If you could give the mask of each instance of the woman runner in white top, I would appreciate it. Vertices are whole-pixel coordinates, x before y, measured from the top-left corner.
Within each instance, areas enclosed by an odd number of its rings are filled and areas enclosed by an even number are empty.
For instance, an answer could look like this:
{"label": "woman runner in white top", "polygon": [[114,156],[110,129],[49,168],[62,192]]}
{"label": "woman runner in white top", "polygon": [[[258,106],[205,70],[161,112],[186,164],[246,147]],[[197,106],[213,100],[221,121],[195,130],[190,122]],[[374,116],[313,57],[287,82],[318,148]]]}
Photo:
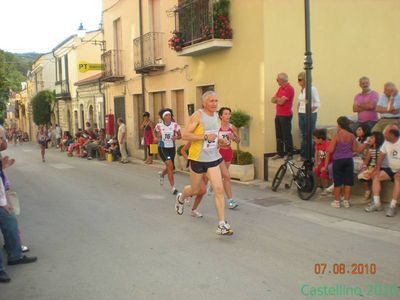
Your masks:
{"label": "woman runner in white top", "polygon": [[37,134],[37,141],[40,147],[42,159],[42,162],[45,162],[45,149],[47,148],[48,138],[48,133],[44,125],[40,125]]}
{"label": "woman runner in white top", "polygon": [[160,184],[163,185],[164,177],[167,173],[168,178],[171,188],[171,194],[176,195],[178,191],[174,185],[174,177],[173,172],[175,155],[176,153],[175,140],[181,139],[180,126],[172,120],[173,115],[172,110],[167,108],[168,109],[162,109],[159,113],[160,117],[162,121],[156,125],[154,130],[156,135],[155,141],[158,141],[158,152],[161,158],[165,163],[165,169],[159,173],[160,177]]}

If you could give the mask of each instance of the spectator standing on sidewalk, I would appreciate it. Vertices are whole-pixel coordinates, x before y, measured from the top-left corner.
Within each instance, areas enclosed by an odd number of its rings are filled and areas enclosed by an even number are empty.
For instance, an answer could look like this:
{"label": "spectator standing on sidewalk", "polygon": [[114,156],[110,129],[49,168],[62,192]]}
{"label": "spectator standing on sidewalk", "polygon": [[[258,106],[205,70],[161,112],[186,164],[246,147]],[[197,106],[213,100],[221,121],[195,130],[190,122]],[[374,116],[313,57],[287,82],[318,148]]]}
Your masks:
{"label": "spectator standing on sidewalk", "polygon": [[355,138],[349,127],[349,121],[347,117],[342,116],[337,119],[337,125],[338,129],[337,133],[329,144],[328,151],[333,156],[333,166],[334,188],[335,199],[330,205],[335,208],[340,208],[340,196],[341,188],[343,185],[344,195],[344,199],[343,203],[345,208],[349,208],[350,204],[349,200],[353,183],[354,162],[353,161],[353,152],[357,152],[358,148]]}
{"label": "spectator standing on sidewalk", "polygon": [[276,132],[276,143],[277,153],[272,159],[276,159],[283,158],[286,153],[290,159],[293,154],[293,140],[291,131],[292,112],[292,107],[294,95],[294,91],[293,87],[289,83],[287,74],[283,73],[279,73],[277,76],[277,80],[279,88],[274,96],[271,100],[272,103],[276,104],[275,130]]}
{"label": "spectator standing on sidewalk", "polygon": [[56,147],[59,148],[60,146],[62,134],[61,128],[57,123],[55,126],[55,131],[56,143]]}
{"label": "spectator standing on sidewalk", "polygon": [[[305,72],[298,73],[298,82],[301,88],[300,93],[298,97],[298,123],[301,135],[301,140],[300,159],[305,161],[306,155],[307,129],[306,126],[306,88],[305,90],[306,83],[306,79]],[[318,92],[316,88],[312,85],[311,93],[312,103],[311,126],[311,132],[313,133],[316,127],[317,117],[317,112],[320,105],[320,100]],[[315,154],[311,153],[311,157]]]}
{"label": "spectator standing on sidewalk", "polygon": [[378,114],[376,110],[377,105],[379,98],[379,94],[375,91],[370,89],[370,82],[369,78],[364,76],[359,79],[359,85],[361,88],[361,92],[357,94],[354,98],[353,107],[353,112],[357,112],[357,122],[353,123],[350,127],[354,133],[359,126],[368,126],[370,131],[378,121]]}
{"label": "spectator standing on sidewalk", "polygon": [[121,163],[128,163],[128,157],[126,145],[127,139],[127,135],[126,126],[122,118],[118,118],[117,120],[118,126],[119,124],[118,133],[118,139],[119,147],[121,155]]}
{"label": "spectator standing on sidewalk", "polygon": [[[384,131],[385,141],[381,147],[377,162],[375,167],[371,174],[371,178],[373,178],[372,190],[373,194],[373,203],[364,209],[367,212],[379,211],[383,209],[380,199],[381,183],[383,181],[391,180],[394,184],[392,198],[389,208],[385,216],[392,217],[396,216],[396,210],[397,202],[400,196],[400,132],[397,126],[391,125]],[[387,167],[382,167],[385,157],[387,160]]]}
{"label": "spectator standing on sidewalk", "polygon": [[145,163],[148,164],[152,164],[153,162],[153,155],[150,151],[150,146],[153,142],[154,137],[153,133],[154,129],[154,124],[150,119],[150,113],[148,112],[144,112],[143,115],[143,121],[141,126],[143,129],[143,141],[146,153],[146,159]]}

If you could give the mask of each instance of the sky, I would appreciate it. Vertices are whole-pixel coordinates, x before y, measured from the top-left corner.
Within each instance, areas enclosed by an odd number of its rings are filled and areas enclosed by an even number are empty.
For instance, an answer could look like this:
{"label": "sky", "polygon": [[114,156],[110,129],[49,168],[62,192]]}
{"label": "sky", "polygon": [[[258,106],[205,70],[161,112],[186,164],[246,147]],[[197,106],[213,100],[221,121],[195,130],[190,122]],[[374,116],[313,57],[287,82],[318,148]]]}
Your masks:
{"label": "sky", "polygon": [[49,52],[56,46],[71,35],[76,34],[80,23],[82,22],[86,31],[97,30],[101,21],[102,0],[0,0],[0,9],[1,13],[0,22],[0,49],[5,51],[17,53],[32,52],[44,53]]}

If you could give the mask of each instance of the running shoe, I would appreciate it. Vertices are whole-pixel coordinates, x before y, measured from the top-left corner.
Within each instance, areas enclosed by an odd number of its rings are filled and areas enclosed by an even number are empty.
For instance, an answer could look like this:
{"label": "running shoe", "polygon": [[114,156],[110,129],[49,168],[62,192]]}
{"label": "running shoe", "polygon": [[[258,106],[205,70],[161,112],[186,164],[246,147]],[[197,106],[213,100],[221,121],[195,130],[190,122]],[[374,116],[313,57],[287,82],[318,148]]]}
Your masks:
{"label": "running shoe", "polygon": [[226,221],[222,224],[218,225],[216,232],[219,235],[232,235],[233,233],[233,231],[228,223]]}
{"label": "running shoe", "polygon": [[182,197],[182,193],[178,193],[176,197],[175,208],[176,212],[178,215],[182,215],[184,211],[184,202],[182,202],[180,201]]}
{"label": "running shoe", "polygon": [[337,200],[331,202],[331,206],[335,208],[340,208],[340,201],[335,201]]}
{"label": "running shoe", "polygon": [[374,203],[372,203],[372,204],[366,207],[365,210],[366,212],[370,212],[379,211],[383,210],[383,208],[381,204],[378,205]]}
{"label": "running shoe", "polygon": [[229,201],[228,204],[229,209],[233,209],[237,207],[238,207],[238,203],[237,201],[232,199],[232,200]]}
{"label": "running shoe", "polygon": [[198,218],[202,218],[204,216],[197,210],[192,210],[191,212],[191,216],[194,217]]}
{"label": "running shoe", "polygon": [[171,192],[174,196],[175,195],[178,193],[178,190],[174,187],[171,188]]}
{"label": "running shoe", "polygon": [[159,177],[159,181],[160,185],[163,185],[164,183],[164,179],[163,172],[161,171],[158,172]]}
{"label": "running shoe", "polygon": [[348,200],[344,200],[343,202],[343,206],[346,208],[350,208],[350,202]]}
{"label": "running shoe", "polygon": [[386,214],[387,217],[394,217],[396,215],[397,211],[396,212],[396,207],[390,206]]}

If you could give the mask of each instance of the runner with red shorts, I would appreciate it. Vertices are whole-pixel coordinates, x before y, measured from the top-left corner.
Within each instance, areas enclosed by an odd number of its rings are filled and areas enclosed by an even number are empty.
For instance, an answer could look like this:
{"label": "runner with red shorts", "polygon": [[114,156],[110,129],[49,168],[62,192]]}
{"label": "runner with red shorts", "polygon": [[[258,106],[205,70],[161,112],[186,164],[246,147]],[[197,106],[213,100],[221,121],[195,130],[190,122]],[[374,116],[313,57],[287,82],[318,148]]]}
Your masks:
{"label": "runner with red shorts", "polygon": [[238,202],[233,199],[231,187],[231,180],[229,172],[229,167],[232,161],[233,157],[233,151],[231,147],[231,142],[232,140],[239,144],[240,139],[237,133],[237,128],[233,125],[229,123],[231,115],[231,109],[227,107],[222,107],[218,112],[221,122],[218,134],[219,148],[219,152],[223,159],[223,163],[220,164],[221,173],[223,178],[223,183],[225,192],[228,198],[228,206],[231,210],[238,206]]}

